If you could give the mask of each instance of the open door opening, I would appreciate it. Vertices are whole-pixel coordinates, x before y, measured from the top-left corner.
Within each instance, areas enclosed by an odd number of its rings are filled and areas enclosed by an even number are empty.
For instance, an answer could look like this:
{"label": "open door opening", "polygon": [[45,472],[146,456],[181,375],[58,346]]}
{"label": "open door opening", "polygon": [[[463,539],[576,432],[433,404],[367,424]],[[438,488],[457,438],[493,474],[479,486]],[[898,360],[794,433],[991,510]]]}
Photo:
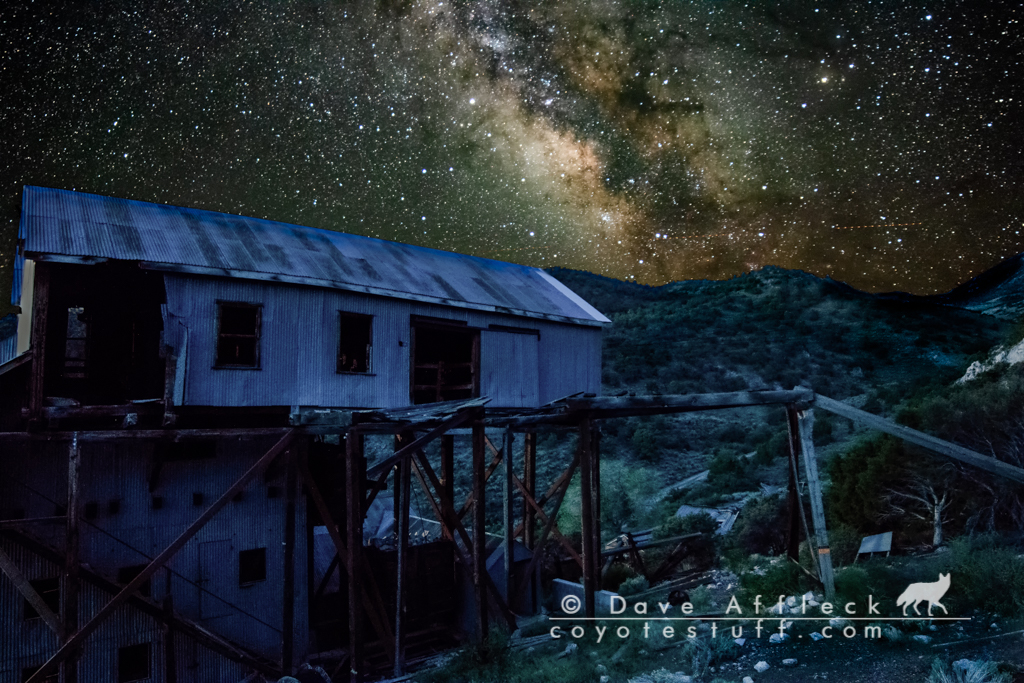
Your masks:
{"label": "open door opening", "polygon": [[457,323],[427,321],[414,318],[412,322],[412,345],[411,398],[413,404],[420,404],[472,398],[479,395],[480,341],[479,331]]}

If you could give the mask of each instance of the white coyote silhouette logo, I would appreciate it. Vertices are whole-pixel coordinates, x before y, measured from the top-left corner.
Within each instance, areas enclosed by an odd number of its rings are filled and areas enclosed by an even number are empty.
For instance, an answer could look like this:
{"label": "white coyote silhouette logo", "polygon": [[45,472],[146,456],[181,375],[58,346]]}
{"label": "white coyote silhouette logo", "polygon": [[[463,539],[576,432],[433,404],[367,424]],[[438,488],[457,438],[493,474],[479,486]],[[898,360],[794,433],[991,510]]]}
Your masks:
{"label": "white coyote silhouette logo", "polygon": [[950,574],[940,574],[937,582],[913,583],[897,598],[897,606],[903,606],[903,616],[907,616],[907,608],[912,606],[916,615],[921,615],[916,606],[923,601],[928,601],[928,616],[931,616],[932,606],[940,606],[944,613],[948,614],[946,608],[941,604],[940,600],[950,588]]}

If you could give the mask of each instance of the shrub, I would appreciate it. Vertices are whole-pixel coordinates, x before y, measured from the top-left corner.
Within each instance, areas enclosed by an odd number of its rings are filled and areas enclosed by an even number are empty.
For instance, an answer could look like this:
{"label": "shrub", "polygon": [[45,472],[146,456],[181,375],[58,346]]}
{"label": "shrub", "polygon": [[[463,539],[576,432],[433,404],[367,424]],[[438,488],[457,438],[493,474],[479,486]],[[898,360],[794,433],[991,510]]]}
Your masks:
{"label": "shrub", "polygon": [[784,499],[778,495],[756,498],[746,504],[729,535],[730,543],[743,549],[749,554],[778,555],[786,550],[787,516],[787,507]]}
{"label": "shrub", "polygon": [[620,584],[618,592],[620,596],[627,596],[641,593],[649,589],[650,585],[647,578],[642,576],[635,576],[625,580]]}

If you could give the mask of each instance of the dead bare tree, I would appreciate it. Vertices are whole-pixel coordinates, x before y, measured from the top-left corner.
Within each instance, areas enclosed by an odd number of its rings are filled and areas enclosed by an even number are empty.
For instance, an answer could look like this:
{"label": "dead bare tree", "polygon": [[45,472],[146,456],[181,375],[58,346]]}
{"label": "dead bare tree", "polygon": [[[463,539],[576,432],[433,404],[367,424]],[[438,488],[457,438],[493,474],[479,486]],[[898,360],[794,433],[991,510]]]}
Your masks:
{"label": "dead bare tree", "polygon": [[917,474],[912,475],[906,486],[898,489],[891,488],[886,490],[884,500],[893,513],[904,514],[932,523],[933,528],[932,545],[937,547],[944,543],[943,525],[946,520],[946,511],[953,502],[951,487],[952,480],[956,473],[955,468],[947,466],[942,468],[942,474],[938,478]]}

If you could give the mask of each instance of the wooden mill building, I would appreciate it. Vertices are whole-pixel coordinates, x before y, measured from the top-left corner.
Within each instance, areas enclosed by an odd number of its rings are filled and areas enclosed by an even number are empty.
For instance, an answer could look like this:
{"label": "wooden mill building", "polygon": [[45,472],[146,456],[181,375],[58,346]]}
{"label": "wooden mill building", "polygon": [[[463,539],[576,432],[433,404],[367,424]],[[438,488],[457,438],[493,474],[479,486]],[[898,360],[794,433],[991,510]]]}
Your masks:
{"label": "wooden mill building", "polygon": [[[430,567],[442,585],[454,589],[456,564],[468,563],[473,544],[446,525],[446,541],[418,558],[403,546],[373,563],[353,547],[367,506],[391,473],[408,511],[409,458],[374,465],[361,456],[362,436],[344,437],[359,420],[407,445],[426,427],[473,429],[483,458],[483,410],[510,413],[533,410],[562,397],[599,392],[601,328],[609,320],[546,272],[535,268],[337,232],[192,209],[37,187],[24,188],[12,302],[20,307],[16,357],[0,366],[0,611],[0,681],[40,680],[58,670],[66,681],[226,681],[290,671],[312,653],[311,603],[334,605],[342,657],[366,641],[393,659],[408,627],[397,614],[417,615],[391,595],[397,578],[377,576],[408,562]],[[327,526],[337,548],[356,555],[334,560],[359,579],[341,579],[335,601],[313,586],[313,526]],[[452,439],[443,438],[438,497],[452,502]]]}

